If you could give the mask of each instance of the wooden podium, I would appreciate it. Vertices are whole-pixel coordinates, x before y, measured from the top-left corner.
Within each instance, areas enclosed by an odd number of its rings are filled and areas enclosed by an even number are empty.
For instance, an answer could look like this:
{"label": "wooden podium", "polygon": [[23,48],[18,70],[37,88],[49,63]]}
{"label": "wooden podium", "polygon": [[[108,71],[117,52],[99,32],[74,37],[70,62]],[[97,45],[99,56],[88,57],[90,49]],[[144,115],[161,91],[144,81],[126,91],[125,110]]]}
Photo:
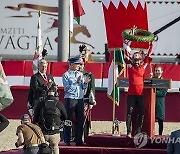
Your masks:
{"label": "wooden podium", "polygon": [[[155,98],[156,100],[155,88],[171,88],[171,80],[167,80],[161,79],[149,78],[151,79],[145,79],[144,82],[144,111],[145,115],[142,130],[142,132],[145,132],[149,137],[153,137],[155,133]],[[128,87],[129,85],[129,79],[127,78],[118,78],[117,82],[117,86],[123,88]],[[136,127],[136,122],[137,112],[134,107],[134,109],[132,117],[132,135],[134,136],[135,131]]]}

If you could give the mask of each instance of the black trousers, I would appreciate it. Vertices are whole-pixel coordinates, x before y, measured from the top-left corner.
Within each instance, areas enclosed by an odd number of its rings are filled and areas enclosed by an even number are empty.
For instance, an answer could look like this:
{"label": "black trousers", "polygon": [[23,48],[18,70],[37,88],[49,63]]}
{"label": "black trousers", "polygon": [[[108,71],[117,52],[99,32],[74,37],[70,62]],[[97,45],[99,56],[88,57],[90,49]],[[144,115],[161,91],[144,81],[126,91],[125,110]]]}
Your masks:
{"label": "black trousers", "polygon": [[137,120],[136,133],[139,133],[141,130],[143,122],[144,116],[144,100],[143,95],[128,95],[127,100],[127,109],[126,122],[127,130],[127,134],[130,134],[131,132],[132,115],[135,105],[137,108],[138,113],[137,117]]}
{"label": "black trousers", "polygon": [[39,150],[39,147],[38,146],[34,146],[32,147],[28,147],[23,150],[23,154],[37,154]]}
{"label": "black trousers", "polygon": [[[65,98],[65,108],[67,113],[68,119],[72,121],[74,112],[75,114],[76,119],[75,128],[75,141],[77,144],[81,144],[82,143],[83,127],[84,108],[84,104],[83,99],[75,99]],[[70,143],[71,135],[71,127],[66,127],[65,130],[65,134],[64,139],[65,143]]]}
{"label": "black trousers", "polygon": [[159,135],[162,135],[163,131],[163,121],[164,120],[157,118],[159,127]]}
{"label": "black trousers", "polygon": [[[84,140],[88,135],[89,137],[89,132],[91,125],[91,119],[90,121],[91,117],[91,112],[90,114],[91,111],[89,109],[89,103],[88,105],[85,101],[84,104],[84,112],[83,127],[83,134]],[[71,140],[74,140],[75,134],[75,124],[73,121],[72,125]]]}
{"label": "black trousers", "polygon": [[85,122],[84,129],[83,127],[84,135],[84,139],[87,139],[85,138],[89,136],[90,123],[91,122],[87,119]]}

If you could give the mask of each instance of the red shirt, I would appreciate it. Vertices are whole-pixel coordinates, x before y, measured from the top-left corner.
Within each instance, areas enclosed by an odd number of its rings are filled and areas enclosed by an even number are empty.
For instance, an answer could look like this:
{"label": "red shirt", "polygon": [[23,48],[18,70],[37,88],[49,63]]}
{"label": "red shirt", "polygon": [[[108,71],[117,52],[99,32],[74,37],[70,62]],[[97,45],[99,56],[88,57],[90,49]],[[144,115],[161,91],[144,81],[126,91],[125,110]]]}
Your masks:
{"label": "red shirt", "polygon": [[130,67],[128,71],[129,79],[129,84],[128,95],[141,95],[143,94],[144,80],[144,71],[145,73],[144,65],[140,65],[139,67],[133,67],[135,66]]}

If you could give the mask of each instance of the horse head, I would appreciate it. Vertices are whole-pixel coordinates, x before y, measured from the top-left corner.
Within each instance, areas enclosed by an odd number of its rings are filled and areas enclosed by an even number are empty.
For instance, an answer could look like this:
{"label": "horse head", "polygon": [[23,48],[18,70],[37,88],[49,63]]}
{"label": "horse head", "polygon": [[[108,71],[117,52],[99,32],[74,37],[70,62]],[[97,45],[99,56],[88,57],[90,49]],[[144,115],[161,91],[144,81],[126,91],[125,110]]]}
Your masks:
{"label": "horse head", "polygon": [[81,24],[81,29],[80,27],[82,34],[83,34],[87,36],[89,39],[91,36],[91,35],[88,30],[86,26],[82,25]]}

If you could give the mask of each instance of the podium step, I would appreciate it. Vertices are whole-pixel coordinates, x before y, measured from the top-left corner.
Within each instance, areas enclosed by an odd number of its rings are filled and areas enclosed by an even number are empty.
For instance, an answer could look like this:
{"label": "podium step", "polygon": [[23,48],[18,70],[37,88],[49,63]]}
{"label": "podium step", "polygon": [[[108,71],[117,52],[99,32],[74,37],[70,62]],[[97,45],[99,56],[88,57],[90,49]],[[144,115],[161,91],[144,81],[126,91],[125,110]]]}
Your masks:
{"label": "podium step", "polygon": [[87,146],[83,147],[71,146],[67,147],[64,146],[60,147],[60,154],[153,154],[151,153],[156,154],[165,154],[167,153],[165,149],[148,149],[132,148],[124,148],[108,147],[89,147]]}
{"label": "podium step", "polygon": [[[113,136],[110,134],[95,134],[97,135],[88,136],[86,139],[86,146],[75,146],[74,142],[71,143],[71,146],[65,146],[64,142],[60,142],[59,146],[60,154],[153,154],[166,154],[166,141],[162,139],[167,139],[167,136],[155,136],[155,138],[147,140],[147,143],[142,140],[141,138],[140,143],[144,144],[145,145],[140,148],[136,145],[135,147],[134,138],[128,138],[124,135],[118,136]],[[11,149],[13,150],[5,151],[1,151],[0,154],[20,154],[22,153],[22,149]],[[159,142],[162,140],[162,143]],[[157,142],[159,143],[154,143]]]}
{"label": "podium step", "polygon": [[86,143],[88,146],[95,147],[108,147],[125,148],[130,148],[153,149],[166,149],[167,146],[168,136],[156,136],[152,138],[143,138],[143,136],[141,136],[137,142],[137,138],[135,141],[135,138],[131,137],[131,138],[126,137],[126,135],[116,136],[112,136],[112,134],[95,134],[97,135],[88,136],[86,139]]}

